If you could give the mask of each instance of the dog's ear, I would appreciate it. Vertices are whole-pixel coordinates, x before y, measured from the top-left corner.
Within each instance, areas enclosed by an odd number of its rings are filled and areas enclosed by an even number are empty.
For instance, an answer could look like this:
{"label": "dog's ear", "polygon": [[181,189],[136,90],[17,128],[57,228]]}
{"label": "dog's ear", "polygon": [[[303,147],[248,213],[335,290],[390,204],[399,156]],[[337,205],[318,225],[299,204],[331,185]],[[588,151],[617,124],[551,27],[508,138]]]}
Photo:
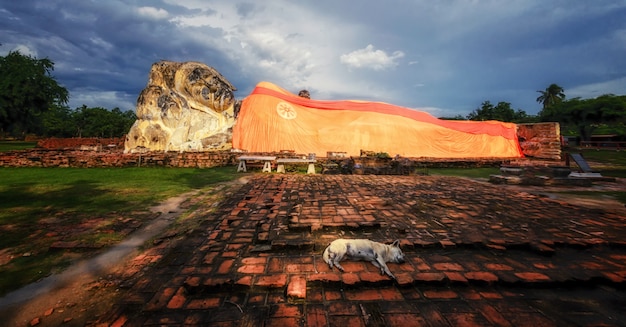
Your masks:
{"label": "dog's ear", "polygon": [[401,240],[395,240],[392,244],[392,246],[397,247],[399,247],[400,241]]}

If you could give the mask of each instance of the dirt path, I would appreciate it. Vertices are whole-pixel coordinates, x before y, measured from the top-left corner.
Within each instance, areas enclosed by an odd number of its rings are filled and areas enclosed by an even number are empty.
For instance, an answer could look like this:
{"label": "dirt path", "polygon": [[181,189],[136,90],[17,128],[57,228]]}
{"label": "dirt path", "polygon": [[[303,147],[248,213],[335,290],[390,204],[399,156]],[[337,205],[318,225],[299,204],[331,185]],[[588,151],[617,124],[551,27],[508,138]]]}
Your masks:
{"label": "dirt path", "polygon": [[[176,231],[165,232],[172,224],[189,206],[184,204],[199,195],[199,190],[170,198],[148,210],[161,215],[134,233],[130,237],[103,253],[93,258],[79,262],[59,274],[52,275],[8,294],[0,299],[0,320],[4,326],[84,326],[107,311],[119,296],[120,280],[111,280],[111,276],[123,276],[127,263],[143,251],[141,247],[149,240],[166,233],[165,238],[175,235]],[[219,193],[233,186],[246,184],[246,177],[236,181],[221,184],[213,187],[209,198],[214,199],[219,198]],[[209,207],[213,203],[203,203]],[[159,239],[154,243],[160,243]]]}

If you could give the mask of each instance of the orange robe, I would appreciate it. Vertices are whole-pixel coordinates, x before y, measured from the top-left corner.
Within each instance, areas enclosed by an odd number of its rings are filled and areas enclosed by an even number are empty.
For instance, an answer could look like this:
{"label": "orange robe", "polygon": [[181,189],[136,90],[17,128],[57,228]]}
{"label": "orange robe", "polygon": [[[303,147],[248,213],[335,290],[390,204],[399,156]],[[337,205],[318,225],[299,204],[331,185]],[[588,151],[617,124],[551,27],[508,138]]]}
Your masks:
{"label": "orange robe", "polygon": [[324,158],[328,152],[345,152],[351,156],[359,156],[362,150],[387,153],[391,156],[438,158],[518,158],[523,157],[517,136],[517,128],[515,124],[496,121],[455,121],[438,119],[428,113],[385,103],[347,100],[339,101],[325,101],[302,98],[268,82],[260,82],[250,95],[244,99],[233,130],[233,148],[255,152],[277,152],[283,150],[293,150],[297,153],[304,154],[313,153]]}

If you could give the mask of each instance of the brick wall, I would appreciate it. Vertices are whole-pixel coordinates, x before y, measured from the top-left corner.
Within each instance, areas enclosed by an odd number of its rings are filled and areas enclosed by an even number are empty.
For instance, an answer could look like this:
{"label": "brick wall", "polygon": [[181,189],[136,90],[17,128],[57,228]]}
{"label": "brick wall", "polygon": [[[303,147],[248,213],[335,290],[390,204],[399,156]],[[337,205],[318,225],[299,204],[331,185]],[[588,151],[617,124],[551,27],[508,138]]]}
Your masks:
{"label": "brick wall", "polygon": [[518,124],[518,134],[520,141],[520,145],[524,154],[528,157],[542,159],[561,160],[561,151],[560,128],[559,123],[553,122],[549,122],[547,123]]}
{"label": "brick wall", "polygon": [[238,154],[229,152],[156,152],[125,154],[121,149],[96,151],[90,151],[71,149],[34,149],[30,150],[14,151],[0,153],[0,167],[118,167],[135,167],[140,166],[144,167],[151,166],[207,168],[220,166],[235,165]]}
{"label": "brick wall", "polygon": [[[150,166],[206,168],[231,165],[237,165],[237,159],[242,153],[226,151],[194,152],[167,152],[123,153],[125,138],[80,138],[60,139],[52,138],[39,141],[38,148],[28,150],[4,152],[0,154],[0,167],[117,167]],[[537,123],[535,124],[519,124],[518,134],[522,151],[529,158],[515,161],[519,164],[537,164],[536,160],[561,161],[561,151],[559,123]],[[450,159],[420,158],[412,161],[420,167],[474,167],[497,166],[511,162],[510,160],[478,158]],[[288,157],[296,155],[292,152],[282,151],[278,153],[245,153],[249,155],[270,155],[279,157]],[[317,158],[320,165],[326,162],[326,158]]]}

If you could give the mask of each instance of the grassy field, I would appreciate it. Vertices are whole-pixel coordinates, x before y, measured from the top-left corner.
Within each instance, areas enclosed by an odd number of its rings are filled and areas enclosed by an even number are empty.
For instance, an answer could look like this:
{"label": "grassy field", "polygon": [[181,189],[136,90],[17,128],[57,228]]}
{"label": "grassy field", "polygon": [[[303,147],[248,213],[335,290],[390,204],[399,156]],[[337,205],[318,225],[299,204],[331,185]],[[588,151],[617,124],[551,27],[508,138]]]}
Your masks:
{"label": "grassy field", "polygon": [[[64,267],[78,257],[92,254],[123,239],[131,230],[132,226],[137,226],[154,217],[146,210],[151,206],[173,196],[197,189],[206,189],[217,183],[233,180],[240,177],[233,166],[213,169],[123,168],[94,168],[90,169],[70,168],[0,168],[0,267],[0,295],[20,286],[37,280]],[[81,242],[81,253],[70,253],[66,251],[48,251],[54,242]]]}
{"label": "grassy field", "polygon": [[[626,151],[586,149],[570,149],[569,152],[581,153],[592,169],[597,170],[601,175],[605,177],[626,178]],[[490,175],[500,173],[499,168],[474,168],[470,169],[456,168],[432,168],[427,170],[429,175],[435,175],[454,176],[481,179],[488,179]],[[604,197],[608,196],[626,204],[626,190],[622,191],[609,192],[589,191],[569,191],[565,190],[560,193],[592,197]],[[576,169],[576,162],[570,161],[570,167]]]}
{"label": "grassy field", "polygon": [[4,152],[16,150],[21,150],[34,148],[36,146],[37,142],[33,142],[13,141],[0,141],[0,152]]}
{"label": "grassy field", "polygon": [[[581,153],[586,160],[590,163],[591,168],[599,170],[603,176],[626,178],[626,151],[604,150],[587,149],[579,151],[575,149],[568,151],[572,152]],[[574,166],[576,165],[572,162]]]}
{"label": "grassy field", "polygon": [[[605,150],[587,149],[570,149],[569,152],[576,153],[581,153],[586,160],[594,170],[598,170],[603,176],[612,177],[626,178],[626,151]],[[489,178],[490,174],[499,174],[499,168],[473,168],[469,169],[463,168],[429,168],[427,172],[432,175],[437,175],[456,176],[472,178]],[[576,167],[576,163],[571,160],[570,165],[574,170]]]}
{"label": "grassy field", "polygon": [[[0,168],[0,261],[0,295],[58,271],[77,259],[92,255],[101,249],[116,243],[126,237],[130,227],[139,225],[155,216],[147,211],[149,207],[170,197],[194,190],[209,190],[218,183],[234,180],[242,176],[233,166],[211,169],[169,168]],[[581,152],[593,168],[599,167],[604,177],[626,177],[626,152],[586,150]],[[487,179],[490,175],[499,173],[499,168],[473,168],[469,169],[427,169],[427,174]],[[54,242],[81,242],[85,247],[80,251],[48,251]],[[588,192],[590,196],[611,196],[626,204],[626,191],[620,192]],[[4,151],[34,147],[33,143],[23,143],[19,146],[12,142],[10,146],[0,141],[0,151]]]}

